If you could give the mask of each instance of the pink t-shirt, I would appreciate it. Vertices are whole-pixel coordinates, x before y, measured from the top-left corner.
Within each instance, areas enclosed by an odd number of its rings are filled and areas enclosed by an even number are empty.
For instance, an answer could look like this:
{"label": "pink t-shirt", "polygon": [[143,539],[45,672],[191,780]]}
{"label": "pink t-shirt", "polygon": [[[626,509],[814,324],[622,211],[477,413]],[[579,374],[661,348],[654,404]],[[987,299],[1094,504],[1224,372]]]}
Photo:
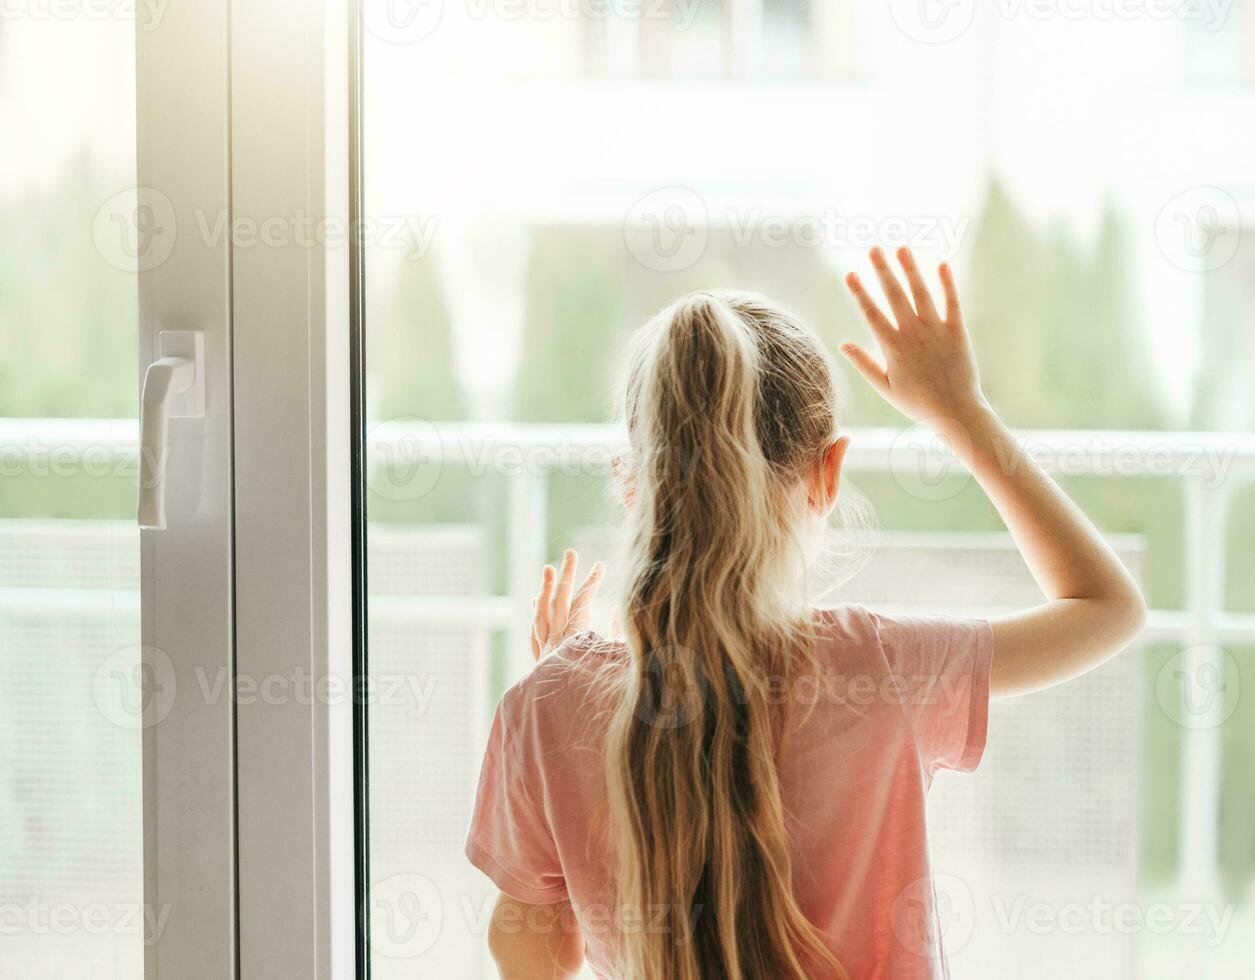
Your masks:
{"label": "pink t-shirt", "polygon": [[[794,852],[794,890],[807,917],[820,929],[853,980],[947,977],[931,877],[925,818],[925,796],[937,768],[972,770],[981,758],[986,738],[992,630],[988,621],[933,617],[885,617],[853,605],[817,613],[823,626],[819,676],[794,686],[791,703],[803,704],[779,767]],[[595,679],[599,668],[626,650],[587,632],[571,638],[505,694],[494,718],[467,845],[467,857],[506,894],[533,905],[571,901],[584,935],[588,962],[606,977],[616,930],[649,918],[648,909],[630,921],[614,914],[613,850],[608,839],[602,745],[611,707]]]}

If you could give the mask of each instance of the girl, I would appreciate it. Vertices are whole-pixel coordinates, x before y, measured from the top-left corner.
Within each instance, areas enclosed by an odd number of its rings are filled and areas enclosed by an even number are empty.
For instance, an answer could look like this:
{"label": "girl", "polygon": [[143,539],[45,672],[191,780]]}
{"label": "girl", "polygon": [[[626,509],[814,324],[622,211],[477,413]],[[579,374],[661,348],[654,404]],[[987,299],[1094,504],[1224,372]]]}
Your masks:
{"label": "girl", "polygon": [[983,752],[989,698],[1033,692],[1076,676],[1112,657],[1136,635],[1145,617],[1140,591],[1088,520],[1018,446],[982,394],[951,270],[940,266],[945,312],[938,311],[908,249],[898,252],[905,288],[879,248],[870,257],[888,304],[886,314],[853,273],[846,280],[883,353],[883,364],[852,343],[842,351],[869,384],[908,418],[930,424],[953,447],[995,504],[1044,593],[1044,604],[1000,619],[890,618],[854,606],[818,611],[804,605],[804,564],[836,503],[847,438],[837,436],[832,370],[815,335],[760,296],[702,292],[679,300],[642,329],[626,383],[624,411],[634,459],[623,480],[632,544],[621,644],[587,631],[590,605],[603,573],[598,565],[573,597],[575,554],[544,572],[532,634],[538,667],[504,696],[494,722],[467,847],[468,856],[501,890],[489,932],[489,946],[505,980],[574,976],[586,958],[598,976],[629,980],[791,980],[838,977],[928,978],[947,975],[928,862],[924,798],[937,768],[973,770]]}

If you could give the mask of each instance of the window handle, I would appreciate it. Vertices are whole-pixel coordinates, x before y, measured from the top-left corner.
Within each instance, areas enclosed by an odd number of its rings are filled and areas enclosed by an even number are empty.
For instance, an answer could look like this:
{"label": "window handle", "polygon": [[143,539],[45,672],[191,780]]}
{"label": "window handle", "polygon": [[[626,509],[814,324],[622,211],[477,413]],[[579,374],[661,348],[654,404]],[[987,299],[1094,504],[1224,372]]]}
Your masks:
{"label": "window handle", "polygon": [[161,357],[149,365],[144,376],[141,400],[139,457],[138,524],[141,529],[162,530],[166,528],[166,473],[170,449],[168,439],[170,417],[204,417],[203,334],[195,331],[162,331],[159,338]]}

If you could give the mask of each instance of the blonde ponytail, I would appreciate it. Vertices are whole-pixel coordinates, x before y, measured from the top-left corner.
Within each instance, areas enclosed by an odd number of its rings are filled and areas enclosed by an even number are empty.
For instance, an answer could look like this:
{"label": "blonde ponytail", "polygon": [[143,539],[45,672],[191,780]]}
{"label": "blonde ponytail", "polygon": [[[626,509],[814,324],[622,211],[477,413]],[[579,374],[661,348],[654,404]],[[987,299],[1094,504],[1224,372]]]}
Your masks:
{"label": "blonde ponytail", "polygon": [[792,890],[793,868],[776,760],[785,732],[786,709],[772,697],[773,684],[813,664],[809,619],[790,585],[798,581],[797,482],[805,464],[816,460],[836,436],[831,366],[812,333],[756,295],[702,292],[683,299],[645,326],[629,372],[624,409],[633,446],[631,554],[624,623],[631,660],[608,738],[607,767],[610,813],[618,843],[618,901],[643,927],[622,930],[619,980],[796,980],[845,976],[841,966],[803,913]]}

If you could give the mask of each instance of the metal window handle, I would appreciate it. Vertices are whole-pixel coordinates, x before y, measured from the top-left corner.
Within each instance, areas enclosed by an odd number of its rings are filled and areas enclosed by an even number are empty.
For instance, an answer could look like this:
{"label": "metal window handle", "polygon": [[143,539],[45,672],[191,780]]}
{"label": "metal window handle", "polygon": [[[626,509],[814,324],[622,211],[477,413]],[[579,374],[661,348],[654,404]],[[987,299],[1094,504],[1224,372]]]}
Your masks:
{"label": "metal window handle", "polygon": [[169,452],[169,417],[204,417],[203,335],[194,331],[162,331],[159,339],[162,356],[147,367],[144,378],[141,399],[137,522],[141,529],[162,530],[166,528],[166,475]]}

